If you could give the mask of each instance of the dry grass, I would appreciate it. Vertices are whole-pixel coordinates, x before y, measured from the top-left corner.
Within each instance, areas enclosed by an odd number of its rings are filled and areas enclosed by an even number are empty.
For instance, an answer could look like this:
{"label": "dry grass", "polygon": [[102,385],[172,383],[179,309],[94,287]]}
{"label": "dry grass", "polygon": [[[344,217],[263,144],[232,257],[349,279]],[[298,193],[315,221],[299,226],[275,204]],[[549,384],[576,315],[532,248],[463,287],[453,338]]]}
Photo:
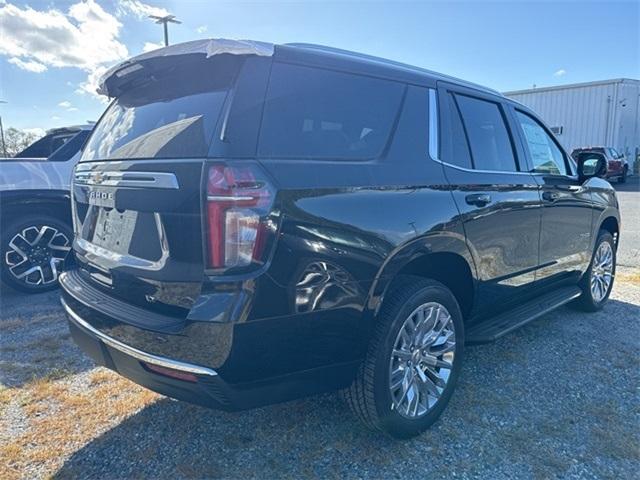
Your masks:
{"label": "dry grass", "polygon": [[640,286],[640,269],[633,269],[629,271],[620,271],[616,272],[616,280],[623,283],[628,283],[632,284],[636,286]]}
{"label": "dry grass", "polygon": [[25,432],[0,447],[0,478],[7,479],[18,478],[28,465],[39,465],[49,472],[53,471],[63,463],[64,459],[104,431],[156,400],[157,395],[133,384],[127,380],[103,369],[96,369],[89,374],[90,389],[82,388],[80,392],[71,393],[71,382],[67,379],[63,380],[49,376],[29,382],[21,387],[0,390],[0,410],[5,411],[13,401],[17,404],[28,421],[28,427]]}

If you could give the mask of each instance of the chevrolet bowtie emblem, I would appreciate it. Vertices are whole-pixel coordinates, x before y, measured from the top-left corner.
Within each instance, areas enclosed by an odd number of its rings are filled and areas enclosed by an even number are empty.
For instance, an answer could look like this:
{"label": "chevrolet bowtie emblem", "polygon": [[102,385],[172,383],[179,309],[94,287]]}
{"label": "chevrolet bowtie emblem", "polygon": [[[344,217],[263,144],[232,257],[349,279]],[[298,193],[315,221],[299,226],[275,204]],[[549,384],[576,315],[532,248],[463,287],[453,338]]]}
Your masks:
{"label": "chevrolet bowtie emblem", "polygon": [[104,180],[104,175],[100,172],[94,172],[92,176],[92,183],[97,184],[101,184]]}

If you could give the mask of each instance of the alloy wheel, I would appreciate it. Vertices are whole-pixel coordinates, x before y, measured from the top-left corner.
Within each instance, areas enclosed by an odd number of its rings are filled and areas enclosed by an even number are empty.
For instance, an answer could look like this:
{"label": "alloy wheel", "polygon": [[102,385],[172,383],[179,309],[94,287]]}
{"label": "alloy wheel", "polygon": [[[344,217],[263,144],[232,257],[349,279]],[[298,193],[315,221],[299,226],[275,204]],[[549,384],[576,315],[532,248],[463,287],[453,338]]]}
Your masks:
{"label": "alloy wheel", "polygon": [[57,281],[61,264],[70,248],[70,241],[66,234],[54,227],[47,225],[33,225],[26,228],[14,235],[9,242],[5,257],[8,272],[18,281],[30,287],[49,285]]}
{"label": "alloy wheel", "polygon": [[453,366],[456,342],[455,329],[452,317],[444,306],[435,302],[429,302],[418,307],[406,318],[395,340],[390,360],[389,375],[390,380],[389,385],[392,401],[392,408],[405,418],[413,419],[423,416],[433,408],[440,398],[448,382]]}
{"label": "alloy wheel", "polygon": [[610,243],[604,241],[597,248],[594,258],[591,272],[590,285],[591,295],[596,303],[601,302],[607,295],[613,279],[613,251]]}

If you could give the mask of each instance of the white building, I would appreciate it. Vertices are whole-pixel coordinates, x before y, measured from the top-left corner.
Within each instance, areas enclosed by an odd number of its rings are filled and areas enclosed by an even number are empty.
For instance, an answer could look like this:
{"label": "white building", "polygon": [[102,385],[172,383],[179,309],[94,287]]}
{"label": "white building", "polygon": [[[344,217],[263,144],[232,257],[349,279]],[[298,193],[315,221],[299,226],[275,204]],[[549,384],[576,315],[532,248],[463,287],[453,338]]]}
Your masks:
{"label": "white building", "polygon": [[601,81],[507,92],[505,95],[527,106],[540,115],[570,153],[575,147],[596,146],[609,146],[626,155],[631,168],[640,151],[640,80],[628,79],[615,79]]}

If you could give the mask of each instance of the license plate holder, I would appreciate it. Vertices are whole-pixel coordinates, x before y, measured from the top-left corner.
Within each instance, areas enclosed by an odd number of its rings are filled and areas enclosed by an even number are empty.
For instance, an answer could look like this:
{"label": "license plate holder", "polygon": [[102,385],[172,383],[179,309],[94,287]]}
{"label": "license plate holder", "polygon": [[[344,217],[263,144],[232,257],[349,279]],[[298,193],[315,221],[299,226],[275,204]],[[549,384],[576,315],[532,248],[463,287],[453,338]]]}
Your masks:
{"label": "license plate holder", "polygon": [[124,255],[128,254],[138,216],[138,211],[129,210],[119,211],[115,209],[110,209],[100,208],[96,220],[95,228],[91,242],[96,245],[108,250],[114,252]]}

